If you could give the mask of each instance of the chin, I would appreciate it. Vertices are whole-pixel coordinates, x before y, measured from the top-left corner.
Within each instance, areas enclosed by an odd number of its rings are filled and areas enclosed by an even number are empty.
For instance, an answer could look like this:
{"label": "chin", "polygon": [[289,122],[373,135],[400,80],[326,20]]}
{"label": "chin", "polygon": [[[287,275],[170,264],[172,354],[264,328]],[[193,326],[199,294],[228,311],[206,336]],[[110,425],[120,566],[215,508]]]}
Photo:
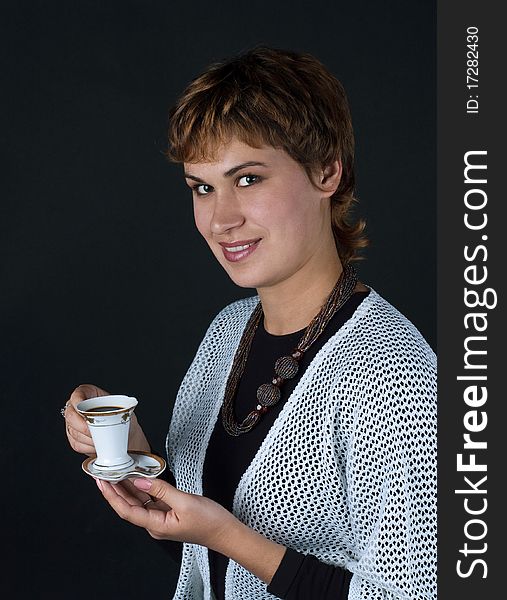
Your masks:
{"label": "chin", "polygon": [[228,274],[232,282],[239,287],[244,288],[250,288],[255,289],[263,284],[260,283],[258,278],[250,276],[246,274],[242,276],[237,274],[231,274],[229,271]]}
{"label": "chin", "polygon": [[281,280],[272,274],[270,276],[266,273],[255,273],[251,269],[249,273],[245,268],[245,273],[236,272],[232,269],[226,269],[227,273],[234,284],[242,288],[248,288],[255,289],[266,288],[274,285]]}

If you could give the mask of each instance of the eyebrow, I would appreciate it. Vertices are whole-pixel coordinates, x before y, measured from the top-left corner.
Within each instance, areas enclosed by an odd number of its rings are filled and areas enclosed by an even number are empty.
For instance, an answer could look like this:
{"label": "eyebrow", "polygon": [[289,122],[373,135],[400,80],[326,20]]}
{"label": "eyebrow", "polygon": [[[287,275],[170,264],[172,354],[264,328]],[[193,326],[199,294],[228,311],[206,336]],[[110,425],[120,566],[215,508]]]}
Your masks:
{"label": "eyebrow", "polygon": [[[224,173],[224,177],[230,177],[243,168],[248,167],[254,166],[258,166],[269,167],[266,163],[255,161],[249,161],[233,167]],[[184,174],[185,178],[191,179],[201,183],[206,183],[201,178],[185,172]]]}

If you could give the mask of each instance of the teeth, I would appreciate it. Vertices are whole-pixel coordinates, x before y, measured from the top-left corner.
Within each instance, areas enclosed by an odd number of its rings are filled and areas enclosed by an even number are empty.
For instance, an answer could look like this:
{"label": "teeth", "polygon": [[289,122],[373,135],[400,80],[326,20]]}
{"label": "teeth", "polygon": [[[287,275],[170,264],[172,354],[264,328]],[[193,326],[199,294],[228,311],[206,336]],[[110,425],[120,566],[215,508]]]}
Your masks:
{"label": "teeth", "polygon": [[252,242],[252,243],[246,245],[233,247],[227,247],[227,250],[230,252],[238,252],[244,250],[248,248],[256,242]]}

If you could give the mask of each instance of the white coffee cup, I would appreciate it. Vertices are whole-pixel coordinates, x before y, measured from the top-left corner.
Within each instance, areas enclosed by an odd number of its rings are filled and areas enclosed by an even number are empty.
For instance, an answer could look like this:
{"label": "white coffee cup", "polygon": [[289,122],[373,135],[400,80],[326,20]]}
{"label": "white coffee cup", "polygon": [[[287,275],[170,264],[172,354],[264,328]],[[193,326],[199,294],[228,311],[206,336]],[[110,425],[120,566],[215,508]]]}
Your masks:
{"label": "white coffee cup", "polygon": [[86,419],[95,447],[97,455],[93,466],[98,469],[114,470],[132,465],[134,461],[128,454],[128,439],[131,416],[138,402],[135,398],[123,395],[109,395],[86,399],[78,404],[75,409]]}

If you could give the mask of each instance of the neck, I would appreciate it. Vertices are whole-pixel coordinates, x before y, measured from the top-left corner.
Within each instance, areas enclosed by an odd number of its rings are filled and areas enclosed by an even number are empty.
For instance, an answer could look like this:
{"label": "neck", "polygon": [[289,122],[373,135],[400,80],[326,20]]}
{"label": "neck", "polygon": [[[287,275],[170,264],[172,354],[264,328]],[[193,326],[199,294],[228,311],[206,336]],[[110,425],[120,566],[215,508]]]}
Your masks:
{"label": "neck", "polygon": [[308,264],[290,277],[274,286],[256,289],[262,304],[264,316],[264,328],[273,335],[285,335],[305,328],[318,313],[334,287],[343,269],[337,253],[335,259],[327,263],[326,268],[319,270],[315,269],[315,265]]}

